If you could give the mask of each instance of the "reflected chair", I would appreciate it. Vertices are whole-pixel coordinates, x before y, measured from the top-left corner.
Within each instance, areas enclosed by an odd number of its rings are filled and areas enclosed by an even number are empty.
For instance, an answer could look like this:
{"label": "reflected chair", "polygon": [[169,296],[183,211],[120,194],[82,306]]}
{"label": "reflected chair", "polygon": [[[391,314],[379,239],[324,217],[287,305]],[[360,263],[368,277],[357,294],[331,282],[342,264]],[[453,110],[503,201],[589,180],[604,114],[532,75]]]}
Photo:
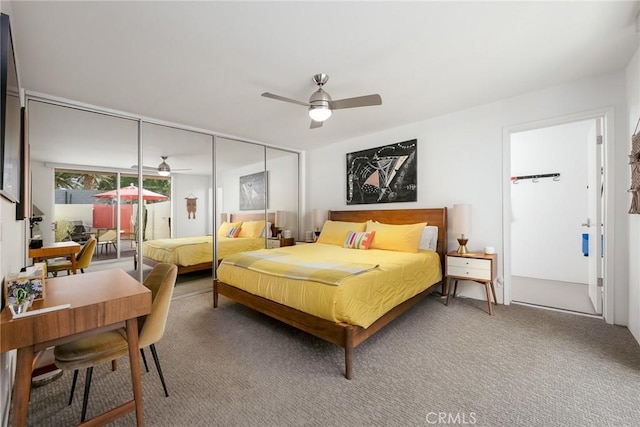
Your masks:
{"label": "reflected chair", "polygon": [[[85,420],[93,367],[99,364],[115,360],[128,354],[128,345],[126,339],[126,332],[124,328],[83,337],[75,341],[57,346],[54,348],[55,365],[62,370],[73,370],[74,374],[69,403],[72,402],[79,369],[86,369],[86,376],[82,409],[81,422]],[[143,348],[149,346],[166,396],[168,398],[168,392],[156,350],[155,343],[161,339],[164,333],[171,300],[177,276],[177,266],[172,264],[159,263],[152,270],[142,284],[152,291],[152,303],[151,314],[138,318],[139,334],[139,349],[148,373]]]}
{"label": "reflected chair", "polygon": [[116,230],[111,229],[106,231],[101,235],[98,236],[98,251],[97,249],[98,256],[102,250],[102,252],[108,254],[111,246],[113,247],[114,251],[116,251],[116,247],[117,235]]}
{"label": "reflected chair", "polygon": [[[84,274],[84,269],[89,267],[93,256],[97,241],[95,237],[91,236],[87,242],[82,247],[76,258],[76,269],[78,269]],[[66,271],[68,275],[72,268],[72,264],[70,259],[60,261],[47,262],[47,272],[51,272],[55,277],[59,271]]]}

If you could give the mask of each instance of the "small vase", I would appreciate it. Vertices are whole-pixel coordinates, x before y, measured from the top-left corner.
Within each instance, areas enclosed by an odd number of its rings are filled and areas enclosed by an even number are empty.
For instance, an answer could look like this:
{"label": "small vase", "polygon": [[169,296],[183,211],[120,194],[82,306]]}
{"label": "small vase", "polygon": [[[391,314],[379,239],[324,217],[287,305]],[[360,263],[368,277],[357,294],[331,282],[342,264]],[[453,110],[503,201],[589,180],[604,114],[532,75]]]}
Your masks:
{"label": "small vase", "polygon": [[28,309],[32,300],[28,299],[19,304],[16,302],[9,302],[8,305],[11,312],[13,316],[17,316],[16,315],[25,313]]}

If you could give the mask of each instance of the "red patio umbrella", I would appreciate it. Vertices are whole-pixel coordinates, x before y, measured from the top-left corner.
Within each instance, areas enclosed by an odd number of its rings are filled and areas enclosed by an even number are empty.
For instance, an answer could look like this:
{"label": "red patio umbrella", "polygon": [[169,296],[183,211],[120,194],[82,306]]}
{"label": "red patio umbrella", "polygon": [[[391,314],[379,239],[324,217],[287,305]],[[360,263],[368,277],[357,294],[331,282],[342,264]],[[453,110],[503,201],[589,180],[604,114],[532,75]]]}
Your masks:
{"label": "red patio umbrella", "polygon": [[[139,189],[131,183],[129,186],[120,189],[120,199],[127,200],[134,200],[138,198]],[[143,188],[142,191],[143,200],[148,201],[154,201],[165,200],[169,198],[164,195],[147,190]],[[118,196],[117,194],[117,190],[112,190],[106,192],[93,195],[93,197],[100,198],[105,198],[114,199]]]}

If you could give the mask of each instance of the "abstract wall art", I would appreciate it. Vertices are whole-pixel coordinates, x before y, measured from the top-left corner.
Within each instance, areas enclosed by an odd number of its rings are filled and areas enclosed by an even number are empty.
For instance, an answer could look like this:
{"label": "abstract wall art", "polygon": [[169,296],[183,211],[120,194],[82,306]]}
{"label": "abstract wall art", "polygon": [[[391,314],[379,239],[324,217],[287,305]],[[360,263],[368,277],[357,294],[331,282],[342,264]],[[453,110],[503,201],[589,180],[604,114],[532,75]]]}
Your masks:
{"label": "abstract wall art", "polygon": [[361,151],[346,154],[346,169],[347,173],[346,180],[346,205],[401,202],[412,202],[417,201],[417,139],[414,139],[398,143]]}
{"label": "abstract wall art", "polygon": [[266,171],[243,176],[240,176],[239,181],[240,190],[239,199],[239,210],[264,210],[266,207],[265,203],[266,199]]}

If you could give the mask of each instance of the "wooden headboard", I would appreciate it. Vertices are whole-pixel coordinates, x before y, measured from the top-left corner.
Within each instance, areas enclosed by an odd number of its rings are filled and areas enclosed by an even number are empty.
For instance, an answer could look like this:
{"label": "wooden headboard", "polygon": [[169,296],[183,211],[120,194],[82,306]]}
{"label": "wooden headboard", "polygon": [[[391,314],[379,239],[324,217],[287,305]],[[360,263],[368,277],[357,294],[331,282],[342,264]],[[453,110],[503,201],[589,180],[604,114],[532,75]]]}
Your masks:
{"label": "wooden headboard", "polygon": [[447,252],[447,207],[442,208],[420,209],[375,210],[359,210],[337,211],[329,211],[328,219],[335,221],[364,222],[368,220],[378,221],[382,223],[393,224],[410,224],[414,223],[425,222],[429,225],[438,227],[438,239],[436,252],[439,254],[443,273],[444,269],[445,256]]}
{"label": "wooden headboard", "polygon": [[[249,221],[255,221],[264,220],[265,216],[264,213],[230,213],[230,222]],[[270,211],[267,215],[267,221],[271,223],[272,234],[274,237],[276,233],[275,226],[275,213]]]}

